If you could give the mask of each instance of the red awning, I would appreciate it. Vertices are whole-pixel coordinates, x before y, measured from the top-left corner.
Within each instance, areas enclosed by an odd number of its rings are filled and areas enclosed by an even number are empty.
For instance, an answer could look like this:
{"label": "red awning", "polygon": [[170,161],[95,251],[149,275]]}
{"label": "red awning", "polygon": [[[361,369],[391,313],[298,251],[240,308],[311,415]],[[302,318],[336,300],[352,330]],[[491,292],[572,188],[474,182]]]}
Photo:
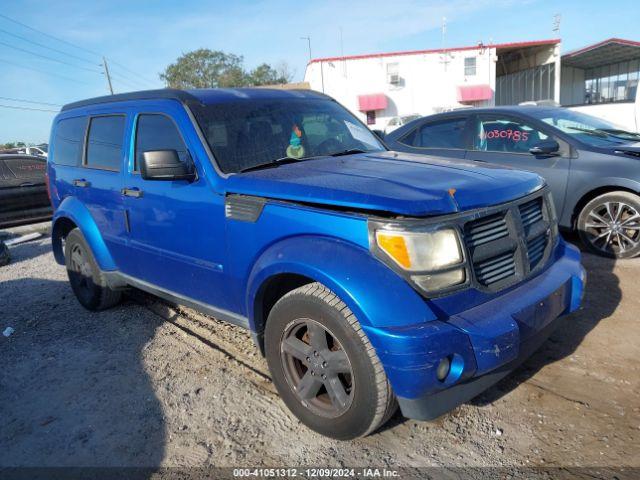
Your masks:
{"label": "red awning", "polygon": [[493,91],[489,85],[470,85],[466,86],[458,86],[457,97],[458,102],[470,102],[477,101],[490,100],[493,96]]}
{"label": "red awning", "polygon": [[359,111],[365,111],[384,110],[387,106],[387,97],[381,93],[379,94],[359,95],[358,97]]}

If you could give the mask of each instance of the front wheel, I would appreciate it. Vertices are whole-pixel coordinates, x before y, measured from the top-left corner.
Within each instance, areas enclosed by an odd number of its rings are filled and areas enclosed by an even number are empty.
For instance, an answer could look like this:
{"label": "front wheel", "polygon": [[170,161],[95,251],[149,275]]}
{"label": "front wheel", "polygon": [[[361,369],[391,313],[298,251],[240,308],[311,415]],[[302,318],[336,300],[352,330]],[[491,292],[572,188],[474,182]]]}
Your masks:
{"label": "front wheel", "polygon": [[279,300],[270,312],[265,331],[265,345],[266,357],[275,386],[286,405],[304,424],[321,434],[337,439],[346,440],[369,434],[386,421],[393,413],[397,405],[381,363],[355,317],[344,303],[326,287],[318,283],[312,283],[291,291]]}
{"label": "front wheel", "polygon": [[579,215],[577,224],[579,236],[587,248],[597,254],[613,258],[630,258],[640,254],[640,197],[633,193],[618,191],[604,194],[599,196],[587,203]]}

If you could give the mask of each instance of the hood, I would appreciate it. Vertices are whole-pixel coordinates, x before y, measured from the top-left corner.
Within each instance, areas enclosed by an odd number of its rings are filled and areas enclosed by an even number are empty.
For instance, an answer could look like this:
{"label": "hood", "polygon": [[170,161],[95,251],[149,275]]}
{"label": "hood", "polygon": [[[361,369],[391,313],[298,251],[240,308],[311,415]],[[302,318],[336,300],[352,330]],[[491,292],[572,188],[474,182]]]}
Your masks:
{"label": "hood", "polygon": [[[392,152],[378,152],[337,157],[324,157],[233,175],[228,179],[226,192],[349,208],[377,211],[409,216],[425,216],[451,213],[503,203],[526,195],[542,187],[544,182],[537,174],[472,162],[454,161],[438,157]],[[455,192],[449,195],[452,188]]]}

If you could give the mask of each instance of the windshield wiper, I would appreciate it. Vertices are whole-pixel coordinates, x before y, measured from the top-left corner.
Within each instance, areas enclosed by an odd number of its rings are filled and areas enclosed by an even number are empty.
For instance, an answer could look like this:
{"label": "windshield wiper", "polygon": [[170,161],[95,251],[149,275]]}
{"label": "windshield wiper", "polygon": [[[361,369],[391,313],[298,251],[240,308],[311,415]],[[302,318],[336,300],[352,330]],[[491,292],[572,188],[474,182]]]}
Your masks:
{"label": "windshield wiper", "polygon": [[637,139],[640,139],[640,134],[624,130],[618,129],[598,129],[598,130],[606,133],[612,136],[623,139],[629,139],[629,137]]}
{"label": "windshield wiper", "polygon": [[612,137],[617,139],[626,140],[640,139],[640,135],[635,133],[623,130],[617,129],[599,129],[601,128],[588,129],[582,128],[578,127],[570,126],[566,128],[579,131],[602,138]]}
{"label": "windshield wiper", "polygon": [[239,171],[241,173],[257,170],[268,168],[273,168],[285,164],[291,163],[295,163],[303,160],[305,158],[299,158],[301,159],[286,156],[284,157],[267,162],[259,164],[244,168]]}
{"label": "windshield wiper", "polygon": [[330,156],[335,157],[348,155],[355,154],[367,153],[367,151],[361,149],[353,148],[354,149],[349,149],[331,154]]}
{"label": "windshield wiper", "polygon": [[572,126],[568,126],[569,129],[579,131],[595,136],[603,138],[605,138],[610,135],[604,131],[603,131],[596,129],[588,129],[577,127]]}

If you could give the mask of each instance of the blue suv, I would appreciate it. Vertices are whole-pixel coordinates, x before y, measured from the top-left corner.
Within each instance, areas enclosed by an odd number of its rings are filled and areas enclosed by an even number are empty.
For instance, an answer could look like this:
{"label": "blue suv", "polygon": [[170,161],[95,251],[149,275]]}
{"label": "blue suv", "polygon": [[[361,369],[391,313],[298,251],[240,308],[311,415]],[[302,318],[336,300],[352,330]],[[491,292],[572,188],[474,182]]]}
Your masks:
{"label": "blue suv", "polygon": [[50,192],[54,209],[52,240],[56,260],[67,267],[70,284],[80,303],[92,311],[116,305],[125,289],[134,287],[249,329],[270,368],[274,383],[287,406],[304,424],[322,434],[339,439],[350,439],[375,431],[399,406],[405,417],[430,420],[473,397],[511,371],[548,337],[560,317],[579,308],[586,278],[578,251],[559,236],[555,211],[546,184],[538,175],[509,169],[389,151],[366,126],[331,98],[312,91],[245,89],[179,91],[168,89],[102,97],[66,105],[54,120],[48,162]]}

